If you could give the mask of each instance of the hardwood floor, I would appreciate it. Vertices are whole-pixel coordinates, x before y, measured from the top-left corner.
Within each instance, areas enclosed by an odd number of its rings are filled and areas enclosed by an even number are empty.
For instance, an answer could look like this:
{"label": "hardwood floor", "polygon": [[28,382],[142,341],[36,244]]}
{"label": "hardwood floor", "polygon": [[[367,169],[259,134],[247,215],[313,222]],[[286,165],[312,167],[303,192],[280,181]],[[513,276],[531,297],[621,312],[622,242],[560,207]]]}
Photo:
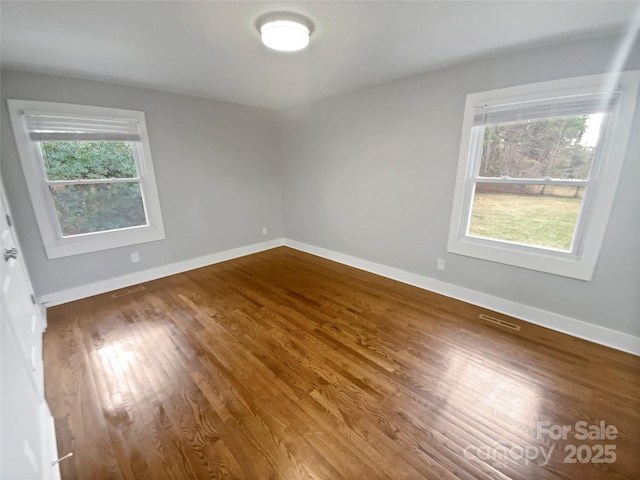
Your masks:
{"label": "hardwood floor", "polygon": [[[387,279],[283,247],[144,284],[144,290],[116,297],[110,293],[48,309],[49,327],[45,337],[46,393],[55,419],[59,454],[75,453],[61,464],[62,479],[180,479],[184,478],[361,480],[388,479],[640,479],[640,358],[576,339]],[[580,440],[580,426],[599,426],[603,420],[609,428],[609,438]],[[520,333],[494,326],[477,318],[483,313],[521,325]],[[552,437],[563,424],[571,427],[564,440]]]}

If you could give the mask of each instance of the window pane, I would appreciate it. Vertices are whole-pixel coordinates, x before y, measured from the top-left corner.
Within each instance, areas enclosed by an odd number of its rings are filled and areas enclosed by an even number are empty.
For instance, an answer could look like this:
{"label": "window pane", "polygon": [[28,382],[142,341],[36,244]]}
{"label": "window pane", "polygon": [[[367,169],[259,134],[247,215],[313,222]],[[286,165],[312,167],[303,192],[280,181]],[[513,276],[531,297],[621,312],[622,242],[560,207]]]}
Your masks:
{"label": "window pane", "polygon": [[140,186],[136,181],[129,183],[94,184],[84,185],[54,185],[50,187],[56,209],[61,230],[64,237],[88,233],[104,231],[137,226],[142,226],[147,224]]}
{"label": "window pane", "polygon": [[102,179],[117,178],[137,178],[137,172],[134,160],[132,144],[128,142],[114,142],[106,141],[86,142],[57,141],[39,143],[43,158],[45,170],[48,180]]}
{"label": "window pane", "polygon": [[587,179],[589,174],[596,144],[599,137],[603,114],[568,116],[485,126],[479,176],[486,177],[537,178],[576,179]]}
{"label": "window pane", "polygon": [[477,184],[471,212],[471,218],[468,235],[561,250],[570,251],[584,192],[584,187],[575,187],[540,185]]}

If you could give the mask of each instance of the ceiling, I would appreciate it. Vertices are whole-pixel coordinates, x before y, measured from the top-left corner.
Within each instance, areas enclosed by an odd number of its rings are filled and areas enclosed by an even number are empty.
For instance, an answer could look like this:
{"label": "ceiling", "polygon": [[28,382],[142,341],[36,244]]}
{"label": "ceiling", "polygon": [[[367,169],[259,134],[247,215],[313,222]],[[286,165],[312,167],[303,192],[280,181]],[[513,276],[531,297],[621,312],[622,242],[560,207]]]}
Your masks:
{"label": "ceiling", "polygon": [[[4,1],[0,3],[1,33],[1,64],[3,68],[50,73],[102,80],[277,110],[392,80],[411,76],[479,56],[488,55],[520,47],[622,32],[639,7],[638,1],[356,1],[264,2],[241,1],[69,1]],[[294,53],[278,53],[261,45],[255,23],[259,16],[274,11],[288,11],[306,15],[315,25],[309,49]]]}

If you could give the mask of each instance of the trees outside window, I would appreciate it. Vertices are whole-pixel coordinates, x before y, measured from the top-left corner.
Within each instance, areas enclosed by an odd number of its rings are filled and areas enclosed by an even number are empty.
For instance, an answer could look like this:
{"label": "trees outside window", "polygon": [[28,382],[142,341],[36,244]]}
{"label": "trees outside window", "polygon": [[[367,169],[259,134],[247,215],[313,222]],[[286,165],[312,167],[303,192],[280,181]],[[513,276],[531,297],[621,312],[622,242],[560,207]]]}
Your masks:
{"label": "trees outside window", "polygon": [[591,278],[604,235],[633,120],[640,72],[626,72],[616,76],[600,75],[553,81],[467,95],[466,106],[448,247],[450,252],[586,280]]}
{"label": "trees outside window", "polygon": [[8,103],[21,160],[42,237],[49,258],[53,258],[162,239],[164,232],[147,135],[144,114],[140,112],[88,106],[9,100]]}
{"label": "trees outside window", "polygon": [[530,120],[484,126],[478,178],[475,188],[468,232],[469,235],[524,244],[570,251],[587,182],[599,136],[602,113]]}
{"label": "trees outside window", "polygon": [[72,142],[66,141],[56,142],[48,141],[39,144],[48,184],[56,211],[62,237],[133,227],[143,226],[147,224],[143,198],[131,143],[123,142]]}

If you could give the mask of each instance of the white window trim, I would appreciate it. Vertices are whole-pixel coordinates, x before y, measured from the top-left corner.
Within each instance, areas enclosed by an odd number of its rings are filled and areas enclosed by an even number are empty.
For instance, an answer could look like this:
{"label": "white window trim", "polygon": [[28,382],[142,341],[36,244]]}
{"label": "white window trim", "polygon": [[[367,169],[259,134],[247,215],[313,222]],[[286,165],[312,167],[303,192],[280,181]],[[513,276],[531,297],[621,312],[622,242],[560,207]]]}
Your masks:
{"label": "white window trim", "polygon": [[[71,104],[18,100],[7,100],[13,130],[23,171],[47,257],[51,259],[143,243],[164,239],[165,235],[144,113],[139,111]],[[140,150],[136,160],[147,217],[147,225],[67,237],[61,236],[56,213],[52,208],[45,182],[44,169],[37,143],[29,139],[23,112],[29,111],[127,119],[137,119],[141,141],[134,147]]]}
{"label": "white window trim", "polygon": [[[607,225],[626,152],[634,116],[640,80],[640,70],[619,73],[585,76],[506,88],[467,95],[455,189],[449,233],[447,251],[453,253],[587,281],[591,280],[606,231]],[[602,91],[620,91],[618,112],[611,114],[605,135],[601,139],[601,150],[596,181],[582,209],[578,224],[577,237],[571,252],[559,251],[466,235],[470,212],[474,170],[477,156],[471,150],[475,144],[472,140],[473,118],[477,105],[493,105]]]}

